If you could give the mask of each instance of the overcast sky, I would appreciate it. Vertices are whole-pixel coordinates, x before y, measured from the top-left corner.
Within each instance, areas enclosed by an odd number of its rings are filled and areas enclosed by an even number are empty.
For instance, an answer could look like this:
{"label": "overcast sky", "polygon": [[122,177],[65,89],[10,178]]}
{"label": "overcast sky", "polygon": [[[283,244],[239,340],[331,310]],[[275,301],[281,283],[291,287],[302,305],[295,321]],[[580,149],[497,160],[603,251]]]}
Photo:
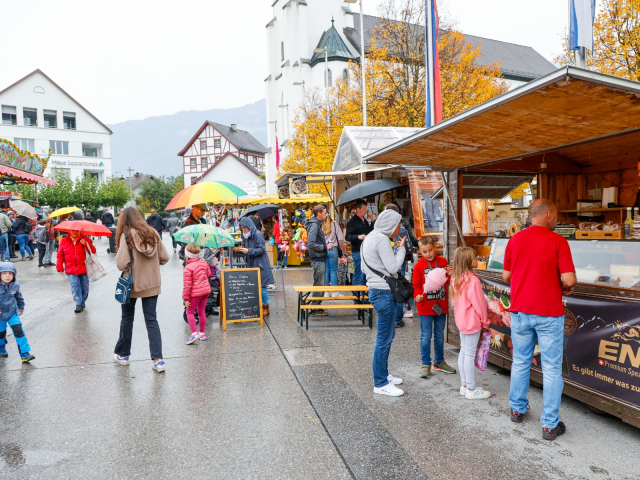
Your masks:
{"label": "overcast sky", "polygon": [[[264,79],[267,75],[266,25],[273,16],[272,0],[102,0],[0,0],[2,42],[5,60],[0,65],[0,90],[37,68],[41,69],[84,106],[105,123],[113,123],[188,110],[237,107],[264,98]],[[551,61],[560,51],[560,35],[565,32],[567,21],[567,0],[539,0],[532,2],[517,0],[446,0],[446,8],[457,21],[461,32],[531,46]],[[378,0],[364,0],[366,14],[377,14]]]}

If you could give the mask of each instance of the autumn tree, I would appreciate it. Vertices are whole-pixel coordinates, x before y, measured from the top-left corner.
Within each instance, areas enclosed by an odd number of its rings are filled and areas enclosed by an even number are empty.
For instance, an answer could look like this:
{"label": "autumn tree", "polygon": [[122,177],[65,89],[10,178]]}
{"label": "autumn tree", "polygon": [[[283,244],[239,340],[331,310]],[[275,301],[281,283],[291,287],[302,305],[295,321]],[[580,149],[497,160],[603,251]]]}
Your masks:
{"label": "autumn tree", "polygon": [[[599,12],[594,19],[594,46],[593,51],[587,50],[587,68],[600,72],[636,81],[640,81],[640,0],[602,0]],[[575,65],[574,53],[568,49],[569,43],[566,35],[563,42],[565,52],[555,59],[555,63]]]}

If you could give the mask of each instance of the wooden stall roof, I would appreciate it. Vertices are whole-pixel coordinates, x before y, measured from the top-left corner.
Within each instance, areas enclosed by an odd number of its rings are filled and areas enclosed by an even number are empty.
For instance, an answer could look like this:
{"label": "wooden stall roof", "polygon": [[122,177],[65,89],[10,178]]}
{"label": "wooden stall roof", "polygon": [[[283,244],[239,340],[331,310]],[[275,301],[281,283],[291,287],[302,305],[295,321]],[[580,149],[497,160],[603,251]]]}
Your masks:
{"label": "wooden stall roof", "polygon": [[[526,160],[537,159],[529,164],[538,166],[546,153],[554,152],[544,160],[552,168],[556,162],[568,173],[586,167],[597,167],[597,161],[628,163],[636,161],[640,135],[640,83],[573,67],[567,66],[482,104],[419,133],[366,156],[363,161],[372,164],[400,164],[406,166],[429,166],[436,169],[450,170],[499,162],[511,161],[511,171],[533,171],[526,167]],[[598,151],[607,152],[598,156]]]}

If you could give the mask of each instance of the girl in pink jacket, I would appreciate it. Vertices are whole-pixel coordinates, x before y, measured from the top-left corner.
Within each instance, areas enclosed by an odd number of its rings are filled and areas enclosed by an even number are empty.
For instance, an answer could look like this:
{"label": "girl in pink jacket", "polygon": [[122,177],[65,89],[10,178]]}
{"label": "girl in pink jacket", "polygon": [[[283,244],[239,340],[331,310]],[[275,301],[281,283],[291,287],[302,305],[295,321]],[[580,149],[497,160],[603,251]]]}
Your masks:
{"label": "girl in pink jacket", "polygon": [[[184,304],[187,308],[187,318],[192,333],[186,343],[188,345],[192,344],[198,340],[203,341],[207,339],[205,332],[206,322],[206,316],[205,309],[207,300],[211,292],[211,288],[209,282],[210,268],[207,262],[198,257],[201,248],[194,244],[190,244],[186,246],[185,254],[187,258],[187,264],[184,269],[183,274],[183,298]],[[200,332],[198,332],[196,324],[195,314],[197,308],[200,324]]]}
{"label": "girl in pink jacket", "polygon": [[481,332],[488,329],[489,325],[487,303],[479,279],[473,272],[473,268],[478,266],[474,249],[469,247],[461,247],[456,250],[454,261],[453,272],[450,284],[450,295],[454,304],[455,322],[460,332],[460,350],[458,362],[461,381],[460,394],[465,396],[469,400],[486,399],[490,397],[491,393],[480,388],[476,388],[474,363],[477,347]]}

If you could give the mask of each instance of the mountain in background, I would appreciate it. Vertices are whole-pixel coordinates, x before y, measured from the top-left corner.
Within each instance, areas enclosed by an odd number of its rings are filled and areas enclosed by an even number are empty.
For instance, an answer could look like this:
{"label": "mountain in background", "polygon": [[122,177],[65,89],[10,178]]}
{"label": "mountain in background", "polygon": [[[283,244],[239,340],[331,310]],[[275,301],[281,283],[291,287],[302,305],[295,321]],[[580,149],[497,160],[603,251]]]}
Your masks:
{"label": "mountain in background", "polygon": [[111,143],[112,173],[119,176],[128,176],[127,170],[130,166],[134,171],[147,174],[170,176],[177,176],[183,173],[181,158],[176,155],[184,147],[206,120],[228,125],[235,123],[238,129],[246,130],[265,146],[267,145],[266,101],[264,99],[255,103],[231,109],[216,109],[201,111],[182,111],[171,115],[152,117],[141,120],[135,120],[109,125],[113,132]]}

